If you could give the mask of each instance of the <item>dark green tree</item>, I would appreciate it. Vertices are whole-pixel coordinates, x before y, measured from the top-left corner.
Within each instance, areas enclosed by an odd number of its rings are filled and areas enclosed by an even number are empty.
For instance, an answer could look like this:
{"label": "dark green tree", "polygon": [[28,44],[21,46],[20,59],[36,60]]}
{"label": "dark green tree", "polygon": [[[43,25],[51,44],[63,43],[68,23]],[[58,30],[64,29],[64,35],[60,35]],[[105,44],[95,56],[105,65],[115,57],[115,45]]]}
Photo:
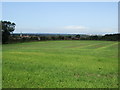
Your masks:
{"label": "dark green tree", "polygon": [[79,34],[75,36],[77,39],[80,39],[80,35]]}
{"label": "dark green tree", "polygon": [[13,23],[9,22],[11,21],[1,21],[1,26],[2,26],[1,30],[2,36],[2,43],[6,43],[9,39],[10,34],[13,33],[14,29],[15,31],[15,25],[17,24]]}

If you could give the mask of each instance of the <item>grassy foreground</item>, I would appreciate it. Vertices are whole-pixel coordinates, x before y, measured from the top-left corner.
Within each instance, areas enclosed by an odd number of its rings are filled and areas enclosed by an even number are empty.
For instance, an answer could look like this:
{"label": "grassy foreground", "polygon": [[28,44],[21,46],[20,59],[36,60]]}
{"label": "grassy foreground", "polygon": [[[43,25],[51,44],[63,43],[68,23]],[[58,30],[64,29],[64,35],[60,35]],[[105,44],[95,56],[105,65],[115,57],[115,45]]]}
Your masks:
{"label": "grassy foreground", "polygon": [[42,41],[38,42],[30,42],[26,43],[10,44],[3,45],[3,73],[2,77],[3,83],[2,82],[3,88],[57,88],[108,88],[117,88],[118,86],[118,79],[117,81],[118,73],[118,42],[108,41]]}

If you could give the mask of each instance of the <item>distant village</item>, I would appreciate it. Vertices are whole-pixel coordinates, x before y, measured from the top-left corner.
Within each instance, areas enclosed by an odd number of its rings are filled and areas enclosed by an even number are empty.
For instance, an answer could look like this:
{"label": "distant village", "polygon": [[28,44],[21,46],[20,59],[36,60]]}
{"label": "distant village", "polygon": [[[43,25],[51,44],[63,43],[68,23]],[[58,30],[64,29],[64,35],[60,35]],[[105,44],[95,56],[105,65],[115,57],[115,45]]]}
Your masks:
{"label": "distant village", "polygon": [[92,35],[78,34],[46,34],[32,33],[15,33],[11,34],[9,41],[12,42],[19,42],[34,41],[38,41],[53,40],[104,40],[115,41],[119,41],[120,40],[119,36],[120,36],[119,32],[118,34],[113,34],[99,35]]}

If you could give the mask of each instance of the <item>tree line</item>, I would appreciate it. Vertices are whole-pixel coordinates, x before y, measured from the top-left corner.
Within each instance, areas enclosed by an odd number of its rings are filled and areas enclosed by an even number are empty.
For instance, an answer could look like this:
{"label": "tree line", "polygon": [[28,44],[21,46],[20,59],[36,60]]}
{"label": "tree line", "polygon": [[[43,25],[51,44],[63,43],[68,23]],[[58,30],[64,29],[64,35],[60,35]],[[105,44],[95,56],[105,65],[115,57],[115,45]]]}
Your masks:
{"label": "tree line", "polygon": [[113,41],[120,41],[120,33],[116,33],[118,34],[106,34],[102,36],[94,35],[84,38],[81,38],[81,40],[100,40]]}
{"label": "tree line", "polygon": [[56,34],[51,35],[47,35],[31,34],[19,34],[21,33],[17,34],[13,34],[13,32],[15,29],[16,24],[9,21],[1,21],[0,26],[1,24],[1,28],[0,29],[2,30],[0,30],[2,34],[2,42],[3,44],[13,42],[19,42],[34,41],[38,41],[53,40],[100,40],[115,41],[120,41],[120,33],[114,34],[106,34],[102,36],[98,35],[89,35],[73,34],[63,34],[59,35],[61,34],[56,35]]}

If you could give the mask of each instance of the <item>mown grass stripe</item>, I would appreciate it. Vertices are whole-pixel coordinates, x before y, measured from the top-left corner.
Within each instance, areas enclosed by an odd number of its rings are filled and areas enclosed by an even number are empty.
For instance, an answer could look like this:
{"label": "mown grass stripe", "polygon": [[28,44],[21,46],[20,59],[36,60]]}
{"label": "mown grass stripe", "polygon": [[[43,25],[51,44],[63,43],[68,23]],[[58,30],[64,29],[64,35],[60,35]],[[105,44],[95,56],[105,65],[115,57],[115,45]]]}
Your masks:
{"label": "mown grass stripe", "polygon": [[108,45],[98,48],[95,50],[105,49],[111,46],[119,44],[117,43],[119,42]]}

